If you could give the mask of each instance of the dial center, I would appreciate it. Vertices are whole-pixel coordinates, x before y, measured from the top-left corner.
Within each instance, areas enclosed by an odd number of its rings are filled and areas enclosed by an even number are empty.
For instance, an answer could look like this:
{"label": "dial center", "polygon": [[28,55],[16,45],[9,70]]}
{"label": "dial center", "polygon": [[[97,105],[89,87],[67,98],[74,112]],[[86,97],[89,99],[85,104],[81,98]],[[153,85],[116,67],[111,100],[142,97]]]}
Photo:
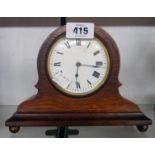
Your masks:
{"label": "dial center", "polygon": [[81,66],[81,63],[80,62],[76,62],[76,66],[79,67]]}

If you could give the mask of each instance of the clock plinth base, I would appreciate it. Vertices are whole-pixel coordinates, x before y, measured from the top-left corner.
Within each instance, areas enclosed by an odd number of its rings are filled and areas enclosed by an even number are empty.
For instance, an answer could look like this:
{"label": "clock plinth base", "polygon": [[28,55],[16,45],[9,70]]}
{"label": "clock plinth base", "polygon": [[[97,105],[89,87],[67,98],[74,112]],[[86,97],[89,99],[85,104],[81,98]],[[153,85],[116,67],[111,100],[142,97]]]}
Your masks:
{"label": "clock plinth base", "polygon": [[67,127],[58,127],[57,129],[49,130],[47,130],[45,134],[48,136],[55,136],[57,138],[68,138],[69,135],[78,135],[79,133],[80,132],[76,129],[70,129]]}
{"label": "clock plinth base", "polygon": [[136,126],[139,131],[143,132],[147,130],[148,129],[148,125],[152,125],[152,121],[142,113],[44,113],[46,114],[40,113],[15,113],[10,119],[6,121],[6,126],[13,127],[32,126]]}

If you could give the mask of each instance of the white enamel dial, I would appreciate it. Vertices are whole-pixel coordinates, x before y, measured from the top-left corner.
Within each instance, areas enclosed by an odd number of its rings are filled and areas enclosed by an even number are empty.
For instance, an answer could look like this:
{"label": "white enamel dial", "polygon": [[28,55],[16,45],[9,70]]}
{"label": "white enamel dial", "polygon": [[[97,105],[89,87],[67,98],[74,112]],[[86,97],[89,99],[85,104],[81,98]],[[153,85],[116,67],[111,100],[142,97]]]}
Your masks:
{"label": "white enamel dial", "polygon": [[63,38],[58,39],[51,48],[49,53],[48,58],[47,68],[49,76],[54,85],[61,91],[70,95],[77,96],[83,96],[92,93],[101,87],[105,82],[107,78],[109,72],[110,64],[109,56],[106,48],[100,40],[96,38],[92,40],[70,39],[66,39],[65,37],[61,37]]}

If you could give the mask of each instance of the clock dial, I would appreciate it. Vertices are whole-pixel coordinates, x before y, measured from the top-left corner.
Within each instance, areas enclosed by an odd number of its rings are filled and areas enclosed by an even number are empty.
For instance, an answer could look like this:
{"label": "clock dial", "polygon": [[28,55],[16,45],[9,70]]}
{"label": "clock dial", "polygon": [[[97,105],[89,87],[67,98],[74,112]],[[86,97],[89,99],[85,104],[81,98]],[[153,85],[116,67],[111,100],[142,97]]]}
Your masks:
{"label": "clock dial", "polygon": [[47,68],[49,76],[54,85],[60,90],[65,93],[76,96],[83,96],[92,93],[101,87],[105,82],[108,76],[110,65],[110,61],[108,53],[106,48],[102,42],[98,39],[96,38],[92,40],[76,39],[66,39],[65,37],[61,37],[63,38],[58,39],[53,46],[52,46],[48,55],[48,59]]}

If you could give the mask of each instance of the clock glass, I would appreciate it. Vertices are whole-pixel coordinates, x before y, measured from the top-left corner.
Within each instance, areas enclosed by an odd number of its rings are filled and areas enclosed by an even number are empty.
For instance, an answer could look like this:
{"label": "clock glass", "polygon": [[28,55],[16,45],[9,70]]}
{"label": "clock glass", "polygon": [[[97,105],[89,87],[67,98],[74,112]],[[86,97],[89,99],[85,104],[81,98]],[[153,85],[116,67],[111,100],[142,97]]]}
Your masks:
{"label": "clock glass", "polygon": [[57,40],[52,46],[49,52],[47,60],[47,70],[49,77],[51,81],[58,89],[64,93],[75,96],[84,96],[92,93],[99,89],[106,82],[108,75],[110,67],[110,60],[109,55],[106,48],[102,42],[97,38],[95,36],[95,38],[91,40],[81,39],[66,39],[65,36],[58,39]]}

